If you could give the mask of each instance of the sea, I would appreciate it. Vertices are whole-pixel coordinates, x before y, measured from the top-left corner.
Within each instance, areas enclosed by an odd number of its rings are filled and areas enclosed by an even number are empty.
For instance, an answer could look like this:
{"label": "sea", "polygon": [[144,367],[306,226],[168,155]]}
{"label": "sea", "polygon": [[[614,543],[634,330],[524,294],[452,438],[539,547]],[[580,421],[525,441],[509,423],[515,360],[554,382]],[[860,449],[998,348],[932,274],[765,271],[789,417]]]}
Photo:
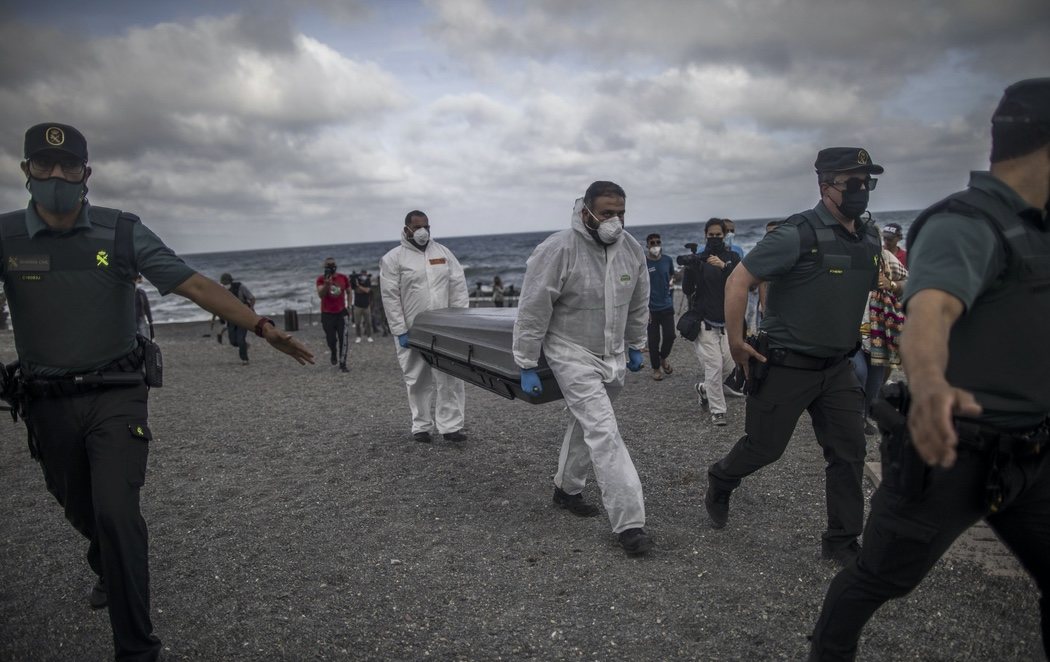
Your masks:
{"label": "sea", "polygon": [[[334,257],[342,274],[366,269],[375,276],[379,270],[379,259],[397,244],[397,240],[379,242],[327,245],[181,255],[188,265],[216,281],[223,272],[229,272],[256,296],[256,311],[276,319],[287,310],[295,310],[301,315],[320,309],[314,281],[322,273],[322,262],[328,256]],[[469,291],[487,292],[494,276],[499,276],[504,284],[520,289],[527,259],[535,247],[553,231],[434,238],[452,251],[463,265]],[[661,235],[664,252],[672,257],[687,253],[686,242],[704,243],[703,222],[627,226],[626,230],[644,245],[646,235],[656,232]],[[146,286],[154,321],[158,323],[208,321],[211,315],[183,297],[173,294],[163,297],[151,286]],[[746,251],[751,249],[764,234],[767,222],[778,219],[737,220],[734,243]],[[906,232],[919,211],[892,211],[872,214],[878,224],[899,222]]]}

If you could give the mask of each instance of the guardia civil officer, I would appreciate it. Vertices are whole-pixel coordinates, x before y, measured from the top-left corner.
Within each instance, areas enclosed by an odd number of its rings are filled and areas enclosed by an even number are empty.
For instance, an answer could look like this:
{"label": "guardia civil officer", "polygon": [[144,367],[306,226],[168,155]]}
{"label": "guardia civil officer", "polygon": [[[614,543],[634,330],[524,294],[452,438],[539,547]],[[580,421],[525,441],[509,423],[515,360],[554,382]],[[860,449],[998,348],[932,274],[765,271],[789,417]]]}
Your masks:
{"label": "guardia civil officer", "polygon": [[1050,392],[1046,380],[1050,358],[1050,78],[1024,80],[1007,88],[992,118],[991,172],[971,172],[968,189],[933,205],[917,218],[908,235],[910,272],[904,297],[908,316],[900,347],[911,396],[906,435],[894,433],[883,419],[883,481],[873,497],[861,556],[832,580],[812,639],[812,660],[853,660],[862,626],[885,601],[910,593],[960,534],[983,517],[1035,580],[1040,593],[1043,649],[1050,658],[1050,434]]}
{"label": "guardia civil officer", "polygon": [[86,559],[99,579],[89,598],[92,608],[108,607],[117,660],[154,660],[162,645],[153,632],[150,614],[147,530],[139,505],[151,435],[147,419],[148,388],[143,379],[144,343],[136,337],[134,276],[140,272],[164,294],[174,291],[234,324],[253,330],[275,347],[301,362],[313,362],[309,350],[243,305],[224,288],[192,270],[134,215],[89,204],[86,198],[90,169],[86,139],[77,129],[62,123],[43,123],[25,132],[23,169],[31,199],[26,209],[0,215],[0,271],[15,323],[14,334],[25,398],[22,405],[34,457],[40,462],[48,490],[57,498],[71,524],[90,541]]}
{"label": "guardia civil officer", "polygon": [[[865,448],[862,392],[847,358],[857,349],[859,321],[877,277],[876,258],[882,247],[875,225],[860,220],[877,180],[871,178],[885,170],[872,162],[867,150],[853,147],[832,147],[819,151],[815,164],[821,201],[812,209],[790,217],[765,236],[731,273],[726,285],[725,318],[731,353],[737,363],[749,366],[750,392],[746,403],[745,434],[726,456],[711,466],[705,504],[713,527],[722,529],[728,521],[730,495],[743,478],[780,458],[803,411],[809,411],[817,440],[826,458],[827,529],[822,536],[822,557],[843,563],[855,555],[863,518],[862,471]],[[749,287],[769,281],[766,312],[759,331],[760,352],[744,341],[743,327]]]}

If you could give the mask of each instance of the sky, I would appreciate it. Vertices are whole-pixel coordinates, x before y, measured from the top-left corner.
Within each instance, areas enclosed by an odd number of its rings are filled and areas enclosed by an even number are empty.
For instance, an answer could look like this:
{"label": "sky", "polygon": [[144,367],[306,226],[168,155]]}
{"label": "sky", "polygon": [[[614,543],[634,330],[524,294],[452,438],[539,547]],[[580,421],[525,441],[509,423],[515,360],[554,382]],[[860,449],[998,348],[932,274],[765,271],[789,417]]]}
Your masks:
{"label": "sky", "polygon": [[968,170],[987,168],[989,118],[1005,86],[1020,79],[1050,74],[1050,3],[1045,0],[603,0],[388,0],[318,0],[229,2],[55,1],[4,3],[0,11],[0,164],[0,202],[5,210],[24,207],[28,200],[20,167],[25,128],[40,122],[69,123],[84,132],[90,149],[90,202],[136,213],[175,250],[184,253],[396,240],[408,210],[427,211],[434,237],[556,230],[567,227],[573,203],[593,180],[614,180],[627,191],[627,225],[779,217],[813,206],[819,197],[812,166],[817,150],[830,146],[864,146],[886,170],[871,198],[872,211],[919,209],[966,185]]}

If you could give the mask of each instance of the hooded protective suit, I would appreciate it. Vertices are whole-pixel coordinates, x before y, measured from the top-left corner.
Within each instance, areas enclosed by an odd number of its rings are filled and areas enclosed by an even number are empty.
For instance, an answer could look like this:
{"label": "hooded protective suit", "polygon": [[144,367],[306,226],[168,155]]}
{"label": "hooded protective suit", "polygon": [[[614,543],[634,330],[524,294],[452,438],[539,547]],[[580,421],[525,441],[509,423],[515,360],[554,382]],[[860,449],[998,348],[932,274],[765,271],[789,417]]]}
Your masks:
{"label": "hooded protective suit", "polygon": [[[387,318],[395,343],[399,363],[404,375],[412,417],[412,432],[434,432],[446,434],[461,430],[464,423],[465,395],[463,381],[431,368],[416,350],[399,347],[396,337],[406,333],[418,314],[427,310],[449,307],[468,308],[469,298],[463,269],[454,254],[444,246],[431,239],[423,251],[402,236],[400,245],[384,255],[380,262],[380,289]],[[436,393],[435,415],[430,414]]]}
{"label": "hooded protective suit", "polygon": [[626,368],[625,349],[644,350],[647,340],[649,281],[643,250],[635,239],[625,232],[610,246],[599,245],[584,226],[580,216],[583,201],[578,199],[571,221],[572,228],[553,234],[536,248],[528,260],[513,337],[513,351],[516,364],[523,369],[536,368],[541,348],[560,387],[573,418],[564,436],[555,485],[569,494],[579,494],[585,487],[588,468],[593,467],[614,534],[645,525],[644,503],[640,480],[618,429],[611,402],[623,387]]}

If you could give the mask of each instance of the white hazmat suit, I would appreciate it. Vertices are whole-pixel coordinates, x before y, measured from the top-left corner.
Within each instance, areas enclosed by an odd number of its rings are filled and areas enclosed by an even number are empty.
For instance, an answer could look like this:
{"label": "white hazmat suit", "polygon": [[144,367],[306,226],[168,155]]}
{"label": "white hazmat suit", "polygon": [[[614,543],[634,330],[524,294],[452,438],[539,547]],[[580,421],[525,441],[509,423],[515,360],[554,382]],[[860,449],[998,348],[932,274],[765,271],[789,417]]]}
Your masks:
{"label": "white hazmat suit", "polygon": [[580,216],[582,200],[577,201],[570,228],[552,235],[539,245],[528,259],[513,336],[513,352],[516,364],[523,369],[535,368],[542,349],[573,418],[564,436],[554,485],[572,496],[583,492],[589,468],[593,468],[614,533],[645,526],[644,501],[639,477],[618,428],[611,402],[623,387],[626,369],[626,348],[645,350],[647,338],[649,279],[642,247],[626,231],[610,246],[599,245],[584,226]]}
{"label": "white hazmat suit", "polygon": [[430,239],[423,251],[402,236],[400,245],[384,255],[380,262],[380,288],[386,315],[395,343],[399,363],[404,376],[412,415],[412,433],[436,431],[442,435],[460,431],[464,424],[465,393],[462,381],[430,367],[418,352],[397,344],[397,336],[407,333],[417,315],[427,310],[451,307],[467,308],[470,303],[463,269],[454,254],[444,246]]}

